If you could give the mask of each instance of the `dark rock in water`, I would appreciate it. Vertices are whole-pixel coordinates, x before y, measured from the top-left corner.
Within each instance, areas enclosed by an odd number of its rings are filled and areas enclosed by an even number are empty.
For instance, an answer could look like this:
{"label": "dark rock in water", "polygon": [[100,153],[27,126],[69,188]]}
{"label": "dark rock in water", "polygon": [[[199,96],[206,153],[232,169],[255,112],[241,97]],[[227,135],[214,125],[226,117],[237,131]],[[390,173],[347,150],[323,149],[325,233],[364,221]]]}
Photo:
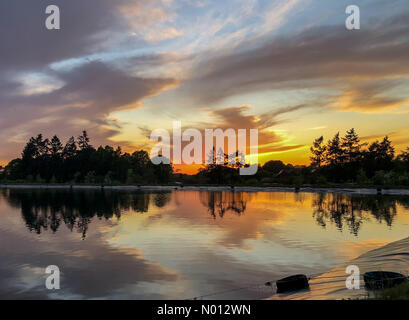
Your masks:
{"label": "dark rock in water", "polygon": [[382,189],[381,188],[377,188],[377,194],[382,194]]}
{"label": "dark rock in water", "polygon": [[298,274],[281,279],[276,282],[277,289],[277,293],[282,293],[287,292],[296,291],[309,288],[309,285],[307,276],[302,274]]}
{"label": "dark rock in water", "polygon": [[368,272],[364,274],[364,278],[365,286],[369,289],[381,289],[390,288],[402,283],[407,280],[406,276],[399,273],[394,272],[380,271],[376,271],[372,272]]}

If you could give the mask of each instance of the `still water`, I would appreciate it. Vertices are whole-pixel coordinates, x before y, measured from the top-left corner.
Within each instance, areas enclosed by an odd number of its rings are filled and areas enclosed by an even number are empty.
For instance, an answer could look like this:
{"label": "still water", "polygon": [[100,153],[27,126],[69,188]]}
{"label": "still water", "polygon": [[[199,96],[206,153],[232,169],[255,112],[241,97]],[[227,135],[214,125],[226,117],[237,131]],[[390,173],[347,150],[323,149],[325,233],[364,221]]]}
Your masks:
{"label": "still water", "polygon": [[[78,190],[1,189],[0,194],[0,298],[79,299],[187,299],[215,293],[210,299],[257,299],[271,296],[271,289],[262,285],[266,282],[296,273],[313,274],[324,272],[367,251],[408,236],[409,214],[409,196],[366,196],[339,194],[270,192],[253,192],[177,191],[162,192]],[[45,289],[45,268],[50,265],[59,266],[61,273],[61,290]]]}

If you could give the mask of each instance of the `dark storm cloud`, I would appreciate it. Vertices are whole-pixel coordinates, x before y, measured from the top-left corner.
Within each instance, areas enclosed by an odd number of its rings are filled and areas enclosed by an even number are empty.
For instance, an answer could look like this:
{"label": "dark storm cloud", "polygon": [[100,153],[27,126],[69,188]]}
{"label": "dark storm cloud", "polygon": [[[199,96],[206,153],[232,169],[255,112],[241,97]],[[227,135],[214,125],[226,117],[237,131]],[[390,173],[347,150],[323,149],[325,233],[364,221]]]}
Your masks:
{"label": "dark storm cloud", "polygon": [[[268,41],[262,46],[255,49],[241,51],[208,59],[197,66],[194,73],[195,77],[186,83],[182,90],[186,95],[190,95],[195,101],[204,104],[210,104],[230,96],[263,90],[311,88],[317,87],[324,88],[336,88],[341,89],[349,84],[354,85],[355,81],[365,81],[370,85],[372,80],[404,77],[409,77],[409,11],[373,26],[366,26],[358,31],[347,31],[344,26],[327,26],[315,27],[304,31],[292,37],[283,37]],[[251,44],[243,42],[241,48],[252,48]]]}

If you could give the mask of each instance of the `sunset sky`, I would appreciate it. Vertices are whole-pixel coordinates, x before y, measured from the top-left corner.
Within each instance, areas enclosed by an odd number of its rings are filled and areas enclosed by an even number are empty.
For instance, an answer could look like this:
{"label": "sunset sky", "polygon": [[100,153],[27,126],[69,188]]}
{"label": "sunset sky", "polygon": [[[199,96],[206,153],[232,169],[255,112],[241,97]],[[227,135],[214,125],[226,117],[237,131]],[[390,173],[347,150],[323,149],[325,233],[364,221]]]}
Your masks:
{"label": "sunset sky", "polygon": [[[77,136],[84,128],[88,131],[94,145],[120,145],[128,152],[141,148],[149,150],[154,143],[149,140],[150,131],[157,128],[171,129],[173,120],[182,121],[183,128],[259,128],[260,160],[280,159],[287,163],[308,164],[310,142],[322,134],[327,140],[339,131],[343,133],[353,126],[364,140],[374,140],[389,135],[398,152],[409,145],[409,8],[407,0],[341,0],[333,1],[311,0],[196,0],[152,0],[148,1],[126,0],[0,0],[0,165],[18,156],[28,138],[39,133],[48,136],[56,134],[65,142],[71,135]],[[346,6],[358,4],[361,11],[361,30],[349,31],[345,28]],[[61,30],[46,30],[44,23],[46,18],[45,9],[50,4],[58,5],[61,11]]]}

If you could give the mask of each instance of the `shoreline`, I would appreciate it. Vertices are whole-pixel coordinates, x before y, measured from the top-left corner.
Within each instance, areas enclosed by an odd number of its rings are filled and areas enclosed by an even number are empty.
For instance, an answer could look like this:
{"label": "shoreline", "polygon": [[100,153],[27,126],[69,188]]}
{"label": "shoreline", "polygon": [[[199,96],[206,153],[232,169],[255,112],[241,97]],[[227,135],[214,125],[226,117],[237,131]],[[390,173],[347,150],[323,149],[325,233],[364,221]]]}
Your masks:
{"label": "shoreline", "polygon": [[[278,294],[274,294],[265,300],[320,300],[367,299],[374,295],[374,291],[366,289],[363,279],[364,272],[379,271],[390,271],[400,273],[408,277],[409,253],[409,237],[403,239],[391,242],[387,244],[368,251],[351,260],[347,261],[316,277],[310,279],[310,289],[297,292]],[[359,267],[360,273],[360,288],[356,290],[350,290],[346,288],[345,283],[346,278],[349,274],[346,273],[346,267],[350,265],[355,265]]]}
{"label": "shoreline", "polygon": [[222,191],[245,192],[289,192],[312,193],[345,193],[350,194],[373,195],[379,194],[386,195],[409,195],[409,189],[381,189],[381,191],[375,188],[356,188],[312,187],[302,187],[298,188],[290,187],[262,187],[240,186],[151,186],[147,185],[133,186],[108,186],[86,185],[50,185],[10,184],[0,184],[0,189],[75,189],[79,190],[84,189],[96,189],[119,190],[135,190],[170,191],[177,190],[200,191]]}

